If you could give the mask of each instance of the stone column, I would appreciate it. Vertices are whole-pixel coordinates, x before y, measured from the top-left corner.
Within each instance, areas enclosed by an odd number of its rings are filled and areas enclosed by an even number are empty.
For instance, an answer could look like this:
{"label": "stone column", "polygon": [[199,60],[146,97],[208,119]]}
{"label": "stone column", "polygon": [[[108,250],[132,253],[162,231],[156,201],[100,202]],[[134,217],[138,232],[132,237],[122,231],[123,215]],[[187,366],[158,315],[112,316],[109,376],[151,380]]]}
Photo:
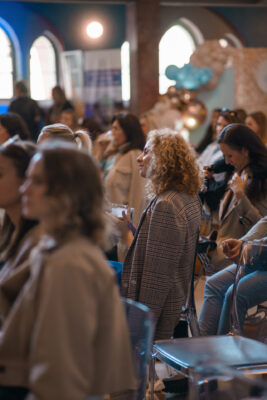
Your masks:
{"label": "stone column", "polygon": [[159,0],[138,0],[127,5],[127,39],[130,44],[130,64],[131,86],[131,95],[130,108],[132,112],[138,115],[150,109],[156,102],[158,98],[159,88],[159,59],[158,55],[159,37],[160,9]]}

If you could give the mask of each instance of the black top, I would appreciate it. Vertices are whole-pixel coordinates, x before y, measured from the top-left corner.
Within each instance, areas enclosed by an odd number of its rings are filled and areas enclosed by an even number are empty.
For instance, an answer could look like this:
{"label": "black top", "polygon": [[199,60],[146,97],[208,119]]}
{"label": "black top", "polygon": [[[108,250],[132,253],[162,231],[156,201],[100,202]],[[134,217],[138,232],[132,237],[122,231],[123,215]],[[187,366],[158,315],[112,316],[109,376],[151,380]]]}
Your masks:
{"label": "black top", "polygon": [[28,126],[32,138],[35,142],[38,136],[39,132],[39,128],[38,121],[40,119],[41,115],[41,110],[37,102],[29,97],[18,97],[10,103],[9,110],[9,111],[14,112],[20,115]]}

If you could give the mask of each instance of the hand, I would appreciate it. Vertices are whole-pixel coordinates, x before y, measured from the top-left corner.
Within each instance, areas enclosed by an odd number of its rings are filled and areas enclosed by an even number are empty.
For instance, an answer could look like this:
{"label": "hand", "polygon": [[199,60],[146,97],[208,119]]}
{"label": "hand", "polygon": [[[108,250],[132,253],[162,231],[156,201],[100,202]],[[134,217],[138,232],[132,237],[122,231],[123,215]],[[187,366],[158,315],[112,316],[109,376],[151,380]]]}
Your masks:
{"label": "hand", "polygon": [[113,215],[109,212],[106,212],[106,214],[111,222],[113,226],[113,227],[118,233],[120,237],[126,236],[129,229],[128,228],[128,219],[125,213],[123,211],[123,218],[119,218]]}
{"label": "hand", "polygon": [[230,182],[229,181],[229,186],[233,192],[235,196],[238,201],[244,196],[246,184],[247,184],[248,176],[247,174],[244,174],[241,178],[238,173],[235,173],[232,178]]}
{"label": "hand", "polygon": [[105,152],[109,145],[111,145],[113,138],[111,134],[107,132],[107,133],[100,134],[96,140],[96,142],[98,145],[96,157],[99,161],[100,160],[102,159]]}
{"label": "hand", "polygon": [[227,239],[222,242],[221,247],[226,257],[236,262],[238,261],[239,254],[240,252],[240,248],[242,244],[242,242],[241,240],[233,239]]}
{"label": "hand", "polygon": [[208,165],[203,167],[204,174],[204,178],[212,179],[211,178],[213,177],[214,173],[213,171],[209,171],[209,170],[211,167],[211,165]]}

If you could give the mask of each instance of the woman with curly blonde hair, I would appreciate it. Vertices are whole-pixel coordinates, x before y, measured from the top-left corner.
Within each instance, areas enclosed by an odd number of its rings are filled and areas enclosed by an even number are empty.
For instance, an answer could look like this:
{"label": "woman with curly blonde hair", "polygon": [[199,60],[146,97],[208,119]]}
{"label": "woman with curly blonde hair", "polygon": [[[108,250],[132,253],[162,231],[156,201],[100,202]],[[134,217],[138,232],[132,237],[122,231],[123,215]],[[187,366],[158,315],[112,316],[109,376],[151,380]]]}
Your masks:
{"label": "woman with curly blonde hair", "polygon": [[[198,167],[193,154],[184,139],[176,132],[169,129],[150,131],[143,152],[137,159],[141,176],[149,179],[149,192],[150,202],[142,216],[132,242],[125,259],[122,276],[122,295],[145,304],[150,307],[154,314],[156,323],[155,339],[165,339],[171,337],[179,320],[181,309],[185,301],[191,275],[198,229],[201,221],[201,206],[198,194],[200,187],[200,179]],[[132,228],[131,223],[128,228]]]}

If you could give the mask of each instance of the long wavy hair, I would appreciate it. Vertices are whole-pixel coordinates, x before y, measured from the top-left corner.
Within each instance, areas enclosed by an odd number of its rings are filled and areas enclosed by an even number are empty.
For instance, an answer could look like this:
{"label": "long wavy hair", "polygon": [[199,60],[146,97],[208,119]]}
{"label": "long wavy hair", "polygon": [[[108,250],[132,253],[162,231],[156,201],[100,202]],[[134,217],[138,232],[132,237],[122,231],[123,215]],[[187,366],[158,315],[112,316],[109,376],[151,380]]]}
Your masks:
{"label": "long wavy hair", "polygon": [[149,143],[151,151],[151,159],[149,169],[149,175],[150,181],[149,188],[149,192],[157,195],[169,190],[173,190],[193,195],[198,193],[200,189],[201,183],[199,168],[196,162],[194,152],[179,133],[168,128],[151,131],[148,136]]}
{"label": "long wavy hair", "polygon": [[95,242],[101,241],[104,226],[103,217],[103,189],[98,166],[90,155],[84,150],[79,150],[75,146],[68,143],[58,142],[44,143],[40,147],[39,151],[43,165],[44,180],[47,186],[47,203],[50,207],[50,216],[45,223],[45,230],[57,239],[65,238],[70,233],[75,230],[88,237]]}
{"label": "long wavy hair", "polygon": [[252,179],[248,180],[245,191],[250,200],[258,200],[262,198],[266,195],[267,187],[267,150],[264,144],[257,134],[253,132],[250,128],[242,124],[235,123],[227,126],[222,130],[219,136],[218,141],[219,144],[224,143],[234,150],[241,151],[243,147],[248,150],[250,161],[248,166],[252,174]]}

